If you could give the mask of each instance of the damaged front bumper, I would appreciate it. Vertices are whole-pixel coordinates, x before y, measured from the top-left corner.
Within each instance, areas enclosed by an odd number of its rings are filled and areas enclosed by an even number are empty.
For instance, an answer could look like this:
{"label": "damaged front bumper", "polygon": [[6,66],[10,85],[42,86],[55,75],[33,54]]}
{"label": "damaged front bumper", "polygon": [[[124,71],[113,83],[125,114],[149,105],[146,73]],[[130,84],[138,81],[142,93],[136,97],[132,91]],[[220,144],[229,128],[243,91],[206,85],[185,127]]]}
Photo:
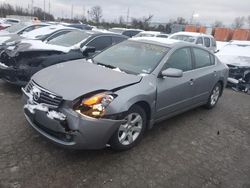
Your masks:
{"label": "damaged front bumper", "polygon": [[248,93],[250,89],[250,67],[241,67],[230,65],[228,65],[229,69],[229,75],[228,79],[227,86],[232,88],[237,91],[242,91]]}
{"label": "damaged front bumper", "polygon": [[26,85],[29,80],[28,77],[29,74],[27,70],[21,69],[16,69],[12,67],[7,66],[1,63],[0,64],[0,79],[1,79],[9,83],[17,85],[22,86]]}
{"label": "damaged front bumper", "polygon": [[85,116],[81,116],[72,109],[64,105],[63,105],[57,109],[51,109],[44,105],[41,109],[41,105],[37,108],[34,107],[35,104],[29,104],[30,102],[29,97],[23,89],[23,100],[25,104],[24,109],[24,113],[27,120],[32,127],[43,136],[50,140],[58,145],[68,148],[73,149],[100,149],[106,147],[111,137],[118,128],[120,124],[124,122],[123,120],[97,119]]}

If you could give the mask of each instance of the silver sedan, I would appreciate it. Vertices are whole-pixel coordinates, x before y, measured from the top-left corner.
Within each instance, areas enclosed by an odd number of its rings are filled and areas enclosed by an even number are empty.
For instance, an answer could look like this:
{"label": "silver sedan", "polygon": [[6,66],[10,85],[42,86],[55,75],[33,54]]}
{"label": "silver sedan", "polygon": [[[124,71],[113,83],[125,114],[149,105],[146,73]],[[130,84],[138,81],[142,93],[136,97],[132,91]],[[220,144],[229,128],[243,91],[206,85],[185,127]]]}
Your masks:
{"label": "silver sedan", "polygon": [[[202,105],[209,109],[214,108],[225,87],[228,74],[228,67],[220,62],[211,52],[202,47],[172,40],[156,38],[138,38],[128,40],[105,50],[91,59],[71,61],[46,68],[34,75],[29,83],[23,90],[24,108],[25,116],[32,127],[38,132],[56,144],[69,148],[80,149],[98,149],[110,146],[116,150],[126,150],[132,148],[142,139],[144,132],[156,123],[183,112]],[[93,47],[86,48],[86,52],[93,51]]]}

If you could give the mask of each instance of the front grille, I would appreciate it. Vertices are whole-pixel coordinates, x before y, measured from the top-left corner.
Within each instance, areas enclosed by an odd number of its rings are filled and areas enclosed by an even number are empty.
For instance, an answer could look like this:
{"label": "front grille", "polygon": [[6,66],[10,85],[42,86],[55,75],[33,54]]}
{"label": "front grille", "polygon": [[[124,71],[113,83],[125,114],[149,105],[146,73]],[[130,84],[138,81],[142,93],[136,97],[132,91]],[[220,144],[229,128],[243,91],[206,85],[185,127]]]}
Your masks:
{"label": "front grille", "polygon": [[33,98],[33,100],[37,103],[42,103],[51,106],[58,107],[62,101],[63,99],[62,97],[51,92],[43,88],[38,85],[37,85],[33,80],[29,82],[26,87],[26,92],[32,94]]}

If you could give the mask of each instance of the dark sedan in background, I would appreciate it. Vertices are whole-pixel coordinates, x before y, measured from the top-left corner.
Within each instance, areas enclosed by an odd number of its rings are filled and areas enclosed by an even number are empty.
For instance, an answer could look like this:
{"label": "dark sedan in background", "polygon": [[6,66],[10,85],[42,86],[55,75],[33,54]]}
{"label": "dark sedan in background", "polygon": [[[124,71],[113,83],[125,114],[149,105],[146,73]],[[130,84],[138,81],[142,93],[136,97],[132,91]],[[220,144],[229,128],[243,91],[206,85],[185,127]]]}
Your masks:
{"label": "dark sedan in background", "polygon": [[122,35],[115,34],[109,33],[102,33],[91,31],[84,31],[76,30],[54,38],[50,40],[46,43],[41,41],[35,40],[27,40],[22,42],[18,44],[12,49],[7,49],[3,51],[0,55],[0,78],[10,83],[17,85],[26,85],[32,75],[42,69],[46,67],[66,61],[84,58],[99,52],[108,47],[115,44],[127,39],[127,37]]}

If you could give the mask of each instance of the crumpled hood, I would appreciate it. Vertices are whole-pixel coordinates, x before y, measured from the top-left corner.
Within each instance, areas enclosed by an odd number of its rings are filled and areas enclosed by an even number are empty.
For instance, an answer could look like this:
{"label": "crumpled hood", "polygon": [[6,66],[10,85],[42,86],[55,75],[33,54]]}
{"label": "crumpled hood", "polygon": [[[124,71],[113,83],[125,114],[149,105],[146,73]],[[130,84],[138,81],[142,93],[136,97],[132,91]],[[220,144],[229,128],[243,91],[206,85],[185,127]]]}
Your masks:
{"label": "crumpled hood", "polygon": [[15,48],[11,49],[11,47],[8,47],[8,49],[12,50],[17,53],[19,52],[34,51],[57,51],[65,53],[68,53],[71,49],[72,48],[60,46],[48,44],[43,42],[39,40],[31,40],[25,39],[23,40],[22,40],[17,44],[13,46]]}
{"label": "crumpled hood", "polygon": [[94,91],[103,90],[111,90],[120,87],[140,82],[142,78],[141,76],[133,75],[120,72],[111,69],[87,62],[82,59],[80,60],[70,61],[65,63],[61,63],[44,69],[34,75],[32,78],[37,84],[46,89],[56,94],[62,96],[66,100],[73,100],[83,95]]}
{"label": "crumpled hood", "polygon": [[217,56],[221,62],[225,64],[230,65],[241,67],[250,67],[250,57],[245,56],[229,55],[220,55],[218,54]]}

